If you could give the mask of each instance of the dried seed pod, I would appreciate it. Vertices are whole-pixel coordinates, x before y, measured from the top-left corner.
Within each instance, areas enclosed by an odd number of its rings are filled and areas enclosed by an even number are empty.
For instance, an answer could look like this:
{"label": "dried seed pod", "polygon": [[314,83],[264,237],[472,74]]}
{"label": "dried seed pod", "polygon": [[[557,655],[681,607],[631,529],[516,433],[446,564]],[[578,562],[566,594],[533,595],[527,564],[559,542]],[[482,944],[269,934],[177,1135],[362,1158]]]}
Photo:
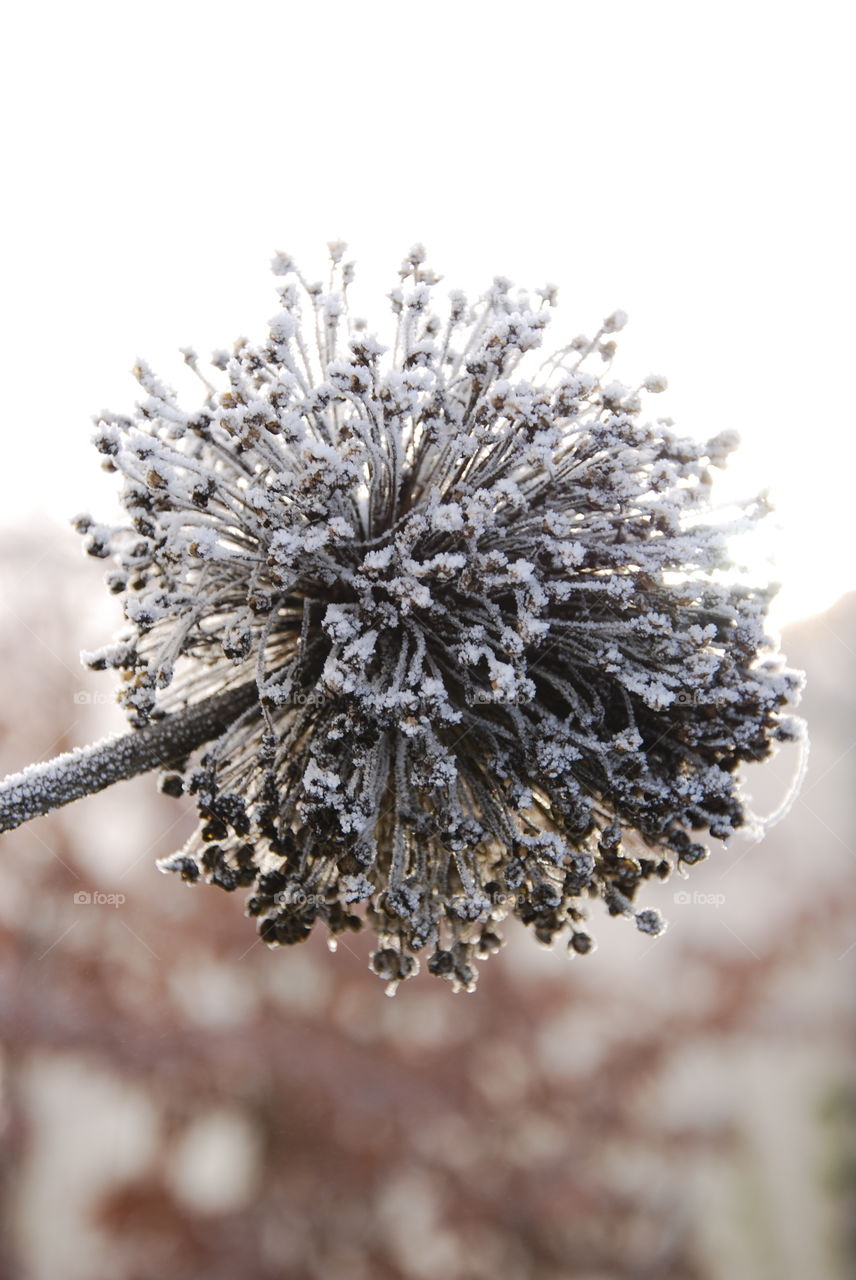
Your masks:
{"label": "dried seed pod", "polygon": [[725,838],[747,821],[737,771],[797,732],[783,710],[800,688],[763,633],[770,592],[726,583],[725,530],[707,513],[711,471],[736,443],[729,432],[700,444],[642,416],[641,395],[665,390],[665,378],[651,375],[636,389],[598,379],[627,317],[619,311],[544,362],[538,357],[556,288],[539,290],[537,305],[500,277],[472,308],[458,292],[445,309],[435,304],[436,280],[419,246],[405,258],[391,296],[395,328],[387,348],[349,318],[346,287],[354,271],[335,244],[331,292],[306,284],[287,254],[274,259],[282,305],[265,342],[218,353],[202,404],[187,411],[145,365],[136,370],[147,397],[135,415],[99,420],[95,443],[124,478],[128,524],[113,530],[79,519],[90,553],[115,559],[110,588],[124,593],[129,635],[100,662],[129,670],[121,696],[134,725],[253,680],[258,693],[184,777],[200,806],[201,828],[185,851],[161,865],[229,888],[256,883],[249,910],[271,945],[301,941],[319,920],[338,933],[362,911],[379,938],[371,966],[392,985],[416,971],[415,953],[428,948],[430,971],[471,990],[477,957],[501,945],[498,921],[511,910],[546,943],[565,930],[574,953],[588,953],[593,941],[575,926],[593,896],[652,936],[663,929],[657,912],[632,907],[646,879],[705,856],[691,832]]}

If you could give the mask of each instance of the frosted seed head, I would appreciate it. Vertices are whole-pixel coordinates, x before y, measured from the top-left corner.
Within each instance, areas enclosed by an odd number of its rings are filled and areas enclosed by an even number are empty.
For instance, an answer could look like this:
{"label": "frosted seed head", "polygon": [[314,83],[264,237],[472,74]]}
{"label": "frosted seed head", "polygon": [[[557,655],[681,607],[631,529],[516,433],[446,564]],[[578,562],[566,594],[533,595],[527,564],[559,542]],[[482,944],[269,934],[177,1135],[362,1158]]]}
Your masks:
{"label": "frosted seed head", "polygon": [[[394,319],[378,337],[349,315],[344,294],[354,272],[339,241],[329,244],[332,284],[307,284],[288,254],[273,258],[281,306],[261,347],[244,338],[216,354],[206,375],[190,347],[184,357],[205,383],[201,402],[187,410],[142,360],[135,370],[145,394],[131,415],[100,414],[94,443],[123,481],[124,521],[115,528],[77,517],[88,553],[111,562],[108,586],[122,597],[128,625],[122,640],[87,659],[121,673],[120,703],[139,727],[218,691],[249,683],[258,696],[211,746],[163,779],[166,793],[194,795],[201,820],[185,851],[160,865],[227,890],[249,889],[247,909],[267,946],[294,946],[320,925],[334,938],[365,923],[377,938],[371,966],[391,990],[416,971],[418,954],[457,991],[473,990],[478,963],[502,944],[500,920],[513,913],[545,944],[562,935],[577,956],[594,949],[584,923],[593,901],[654,937],[665,927],[657,912],[634,905],[647,883],[706,857],[699,832],[724,839],[747,821],[737,767],[800,735],[799,722],[786,712],[801,687],[763,632],[769,592],[728,584],[724,533],[709,506],[710,466],[722,466],[737,437],[728,429],[706,444],[675,434],[668,418],[647,421],[630,385],[600,377],[627,315],[614,311],[593,339],[578,337],[544,360],[540,353],[556,288],[537,289],[538,309],[500,275],[471,309],[458,290],[441,299],[421,245],[406,254],[390,297]],[[635,387],[660,393],[666,380],[653,374]],[[746,509],[747,528],[764,513],[761,501]]]}

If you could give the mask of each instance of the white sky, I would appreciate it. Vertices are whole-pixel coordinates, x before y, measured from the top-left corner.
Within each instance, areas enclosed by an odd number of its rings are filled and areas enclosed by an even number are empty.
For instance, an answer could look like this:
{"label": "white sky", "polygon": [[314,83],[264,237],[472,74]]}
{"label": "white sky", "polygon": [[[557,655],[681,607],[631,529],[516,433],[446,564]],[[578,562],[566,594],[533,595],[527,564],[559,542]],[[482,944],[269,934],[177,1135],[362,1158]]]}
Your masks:
{"label": "white sky", "polygon": [[94,411],[129,408],[137,390],[127,370],[141,354],[170,382],[181,378],[181,344],[206,353],[245,332],[258,337],[277,306],[267,262],[277,247],[296,253],[310,275],[320,275],[328,238],[349,240],[370,320],[387,321],[383,296],[407,247],[421,239],[448,285],[476,292],[498,272],[526,285],[559,283],[562,308],[554,339],[591,329],[616,306],[630,312],[613,374],[629,384],[651,371],[667,373],[671,390],[651,405],[692,435],[737,426],[745,443],[730,480],[734,493],[770,486],[778,503],[775,576],[783,581],[779,621],[814,612],[856,584],[850,525],[854,496],[854,397],[847,390],[854,340],[852,19],[849,5],[773,3],[488,3],[270,5],[207,3],[21,5],[6,26],[2,103],[4,128],[0,252],[3,413],[0,435],[0,514],[64,520],[82,508],[107,513],[113,489],[88,441]]}

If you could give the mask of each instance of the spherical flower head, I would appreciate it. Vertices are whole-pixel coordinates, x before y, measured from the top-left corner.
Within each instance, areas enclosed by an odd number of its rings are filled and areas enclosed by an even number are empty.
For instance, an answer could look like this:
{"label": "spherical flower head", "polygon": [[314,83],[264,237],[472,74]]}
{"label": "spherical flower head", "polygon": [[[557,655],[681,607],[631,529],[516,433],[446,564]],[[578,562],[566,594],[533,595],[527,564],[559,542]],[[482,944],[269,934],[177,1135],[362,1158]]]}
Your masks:
{"label": "spherical flower head", "polygon": [[545,361],[540,350],[557,290],[541,289],[534,302],[500,277],[473,307],[458,291],[437,302],[437,279],[417,246],[402,263],[386,345],[350,317],[348,291],[354,268],[336,243],[329,290],[307,283],[285,253],[274,258],[281,303],[265,342],[216,354],[210,382],[190,350],[184,356],[205,384],[201,405],[189,412],[144,364],[135,371],[145,394],[132,415],[100,418],[95,443],[124,481],[125,525],[111,529],[82,520],[91,553],[114,559],[108,583],[123,598],[128,631],[92,661],[122,672],[121,699],[135,727],[235,686],[251,686],[246,707],[215,742],[164,780],[165,790],[195,796],[201,825],[185,849],[161,865],[189,880],[249,890],[248,911],[271,946],[300,942],[322,921],[332,938],[367,924],[378,938],[371,965],[393,990],[427,956],[428,971],[470,991],[479,959],[500,947],[502,918],[513,913],[545,944],[564,934],[573,953],[586,954],[593,940],[580,926],[592,898],[654,936],[664,927],[656,911],[633,907],[642,882],[705,857],[697,832],[724,839],[747,820],[736,772],[795,731],[781,711],[800,683],[771,650],[762,627],[770,593],[729,584],[722,574],[727,531],[706,517],[712,473],[734,443],[726,433],[703,445],[643,418],[640,393],[666,386],[658,376],[634,390],[603,376],[626,316],[615,311],[592,338],[579,337]]}

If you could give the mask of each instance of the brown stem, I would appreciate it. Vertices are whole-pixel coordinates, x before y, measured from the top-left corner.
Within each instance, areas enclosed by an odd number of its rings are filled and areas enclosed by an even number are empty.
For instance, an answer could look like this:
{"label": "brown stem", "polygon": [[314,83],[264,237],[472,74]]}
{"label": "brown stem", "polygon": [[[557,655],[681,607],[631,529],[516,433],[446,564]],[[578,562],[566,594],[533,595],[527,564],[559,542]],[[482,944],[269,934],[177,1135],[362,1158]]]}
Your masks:
{"label": "brown stem", "polygon": [[258,697],[256,681],[250,681],[174,713],[146,727],[61,755],[50,761],[30,766],[21,773],[7,776],[0,784],[0,832],[7,831],[80,798],[101,791],[114,783],[154,769],[176,763],[200,746],[223,733]]}

